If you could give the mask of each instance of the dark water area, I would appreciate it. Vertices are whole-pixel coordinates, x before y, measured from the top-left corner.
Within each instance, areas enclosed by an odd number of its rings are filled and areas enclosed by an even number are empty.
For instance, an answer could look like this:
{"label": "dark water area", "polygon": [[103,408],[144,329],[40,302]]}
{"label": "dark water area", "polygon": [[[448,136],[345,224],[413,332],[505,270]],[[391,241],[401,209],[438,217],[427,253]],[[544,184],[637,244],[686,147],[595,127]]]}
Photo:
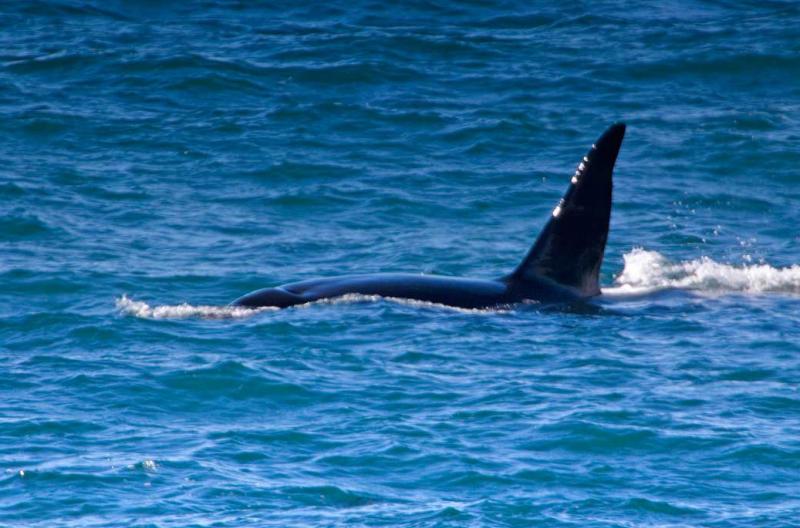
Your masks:
{"label": "dark water area", "polygon": [[[257,6],[246,2],[6,2],[0,9],[0,526],[486,526],[623,527],[639,526],[790,527],[800,520],[800,6],[795,2],[616,2],[588,3],[432,2]],[[226,304],[256,288],[319,276],[377,272],[418,272],[493,278],[515,267],[556,205],[581,157],[605,127],[617,120],[629,125],[615,174],[614,211],[602,277],[604,295],[591,307],[515,306],[500,310],[471,311],[390,299],[349,297],[283,310],[246,311]]]}

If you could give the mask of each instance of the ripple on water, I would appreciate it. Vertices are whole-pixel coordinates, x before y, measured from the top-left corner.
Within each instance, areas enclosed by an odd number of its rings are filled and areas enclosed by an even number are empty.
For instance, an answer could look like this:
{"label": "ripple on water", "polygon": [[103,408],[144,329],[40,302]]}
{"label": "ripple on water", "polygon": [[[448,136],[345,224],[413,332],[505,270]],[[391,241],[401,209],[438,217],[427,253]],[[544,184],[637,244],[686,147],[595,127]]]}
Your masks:
{"label": "ripple on water", "polygon": [[5,215],[0,218],[0,228],[7,240],[34,240],[40,238],[46,238],[47,236],[56,234],[56,229],[34,214],[17,214],[13,215]]}
{"label": "ripple on water", "polygon": [[228,398],[236,400],[254,399],[264,403],[268,402],[278,405],[299,405],[322,401],[327,399],[324,392],[317,390],[311,390],[299,384],[286,382],[274,375],[269,376],[262,372],[249,368],[239,362],[230,360],[221,362],[207,368],[174,371],[159,375],[158,380],[163,386],[173,391],[188,392],[182,397],[217,398]]}

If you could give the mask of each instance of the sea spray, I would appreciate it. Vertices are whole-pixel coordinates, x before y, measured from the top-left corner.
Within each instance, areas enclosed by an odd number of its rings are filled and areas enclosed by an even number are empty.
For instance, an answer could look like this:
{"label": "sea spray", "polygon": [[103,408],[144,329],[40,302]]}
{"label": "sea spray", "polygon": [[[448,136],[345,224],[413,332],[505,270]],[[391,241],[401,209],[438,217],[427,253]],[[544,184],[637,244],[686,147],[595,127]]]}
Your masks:
{"label": "sea spray", "polygon": [[215,319],[236,318],[247,317],[263,311],[270,310],[275,308],[260,308],[256,309],[234,306],[193,305],[185,303],[174,305],[162,305],[152,306],[146,302],[134,300],[123,294],[116,302],[116,307],[121,313],[141,318],[158,319],[204,318]]}
{"label": "sea spray", "polygon": [[781,293],[800,294],[800,266],[796,265],[784,268],[778,268],[765,264],[743,265],[739,266],[721,263],[706,257],[680,262],[673,262],[659,252],[637,248],[624,255],[624,268],[614,281],[614,287],[603,291],[610,294],[617,290],[652,290],[672,288],[718,293],[733,292],[756,293]]}
{"label": "sea spray", "polygon": [[[153,306],[143,301],[134,300],[123,294],[116,302],[116,307],[122,314],[147,319],[183,319],[187,318],[228,319],[248,317],[259,313],[280,310],[276,307],[267,307],[251,308],[227,305],[194,305],[186,303],[175,305],[157,305]],[[349,294],[327,299],[323,299],[291,307],[291,309],[303,309],[320,305],[353,304],[386,301],[394,304],[416,308],[438,309],[467,314],[490,314],[507,313],[511,311],[511,306],[503,307],[479,309],[454,307],[431,302],[374,295]]]}

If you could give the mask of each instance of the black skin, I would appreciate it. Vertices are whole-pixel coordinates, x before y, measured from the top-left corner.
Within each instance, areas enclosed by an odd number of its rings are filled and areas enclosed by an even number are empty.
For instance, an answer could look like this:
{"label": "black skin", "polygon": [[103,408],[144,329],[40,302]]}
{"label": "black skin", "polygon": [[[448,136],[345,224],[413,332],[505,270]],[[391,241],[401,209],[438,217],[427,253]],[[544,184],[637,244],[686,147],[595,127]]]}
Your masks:
{"label": "black skin", "polygon": [[303,281],[255,291],[235,301],[234,305],[248,307],[260,307],[269,306],[281,308],[349,294],[374,295],[392,298],[410,299],[463,308],[473,309],[502,307],[528,300],[536,300],[542,302],[559,302],[579,300],[581,296],[565,287],[542,280],[519,283],[506,279],[490,280],[415,274],[381,273],[377,274],[343,276]]}
{"label": "black skin", "polygon": [[469,309],[502,307],[526,301],[549,303],[569,303],[599,295],[599,273],[608,234],[611,205],[612,173],[625,132],[625,125],[620,123],[611,126],[597,141],[581,162],[566,193],[554,211],[539,237],[522,262],[511,274],[496,280],[473,279],[430,275],[390,273],[341,276],[308,280],[255,291],[234,301],[233,305],[247,307],[285,307],[353,294],[416,300]]}

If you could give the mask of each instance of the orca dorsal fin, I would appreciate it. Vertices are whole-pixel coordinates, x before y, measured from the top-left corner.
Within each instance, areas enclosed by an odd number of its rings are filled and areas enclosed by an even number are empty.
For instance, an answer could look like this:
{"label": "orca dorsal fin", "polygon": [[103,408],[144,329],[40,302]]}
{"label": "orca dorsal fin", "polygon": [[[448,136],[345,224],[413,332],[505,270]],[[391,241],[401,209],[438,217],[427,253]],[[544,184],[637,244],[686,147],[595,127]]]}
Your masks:
{"label": "orca dorsal fin", "polygon": [[617,123],[608,128],[597,141],[580,163],[565,194],[553,211],[548,222],[522,262],[505,280],[520,283],[545,279],[572,290],[584,298],[600,294],[599,275],[608,234],[612,197],[612,173],[625,132],[625,124]]}

